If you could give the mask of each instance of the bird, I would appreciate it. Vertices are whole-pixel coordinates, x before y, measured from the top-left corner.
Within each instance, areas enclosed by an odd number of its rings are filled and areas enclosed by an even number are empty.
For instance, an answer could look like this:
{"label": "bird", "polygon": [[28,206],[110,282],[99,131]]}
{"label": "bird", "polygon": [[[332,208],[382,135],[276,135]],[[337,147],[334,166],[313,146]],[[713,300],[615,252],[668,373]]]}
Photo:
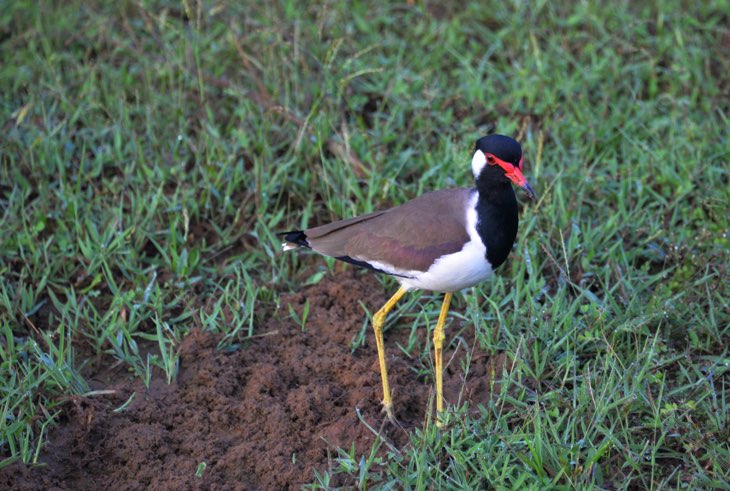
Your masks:
{"label": "bird", "polygon": [[518,230],[518,203],[512,184],[522,188],[530,199],[535,200],[536,194],[523,175],[523,156],[521,144],[509,136],[490,134],[476,140],[471,163],[475,186],[468,188],[452,188],[429,192],[395,207],[307,229],[283,232],[282,250],[308,248],[320,254],[394,277],[401,286],[372,317],[382,384],[384,410],[389,420],[396,422],[388,379],[382,330],[387,314],[408,291],[417,289],[445,293],[440,313],[433,335],[437,422],[445,410],[442,389],[444,328],[453,293],[476,285],[492,276],[495,269],[505,262],[513,246]]}

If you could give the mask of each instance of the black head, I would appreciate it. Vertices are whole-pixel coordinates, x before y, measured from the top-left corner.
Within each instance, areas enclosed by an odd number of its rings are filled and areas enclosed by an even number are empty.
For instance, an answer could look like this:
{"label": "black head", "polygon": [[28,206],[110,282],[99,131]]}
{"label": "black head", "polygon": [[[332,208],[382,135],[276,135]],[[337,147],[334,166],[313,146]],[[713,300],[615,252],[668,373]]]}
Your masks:
{"label": "black head", "polygon": [[490,154],[506,162],[519,166],[522,158],[522,149],[520,144],[515,140],[506,136],[497,134],[493,134],[478,139],[475,145],[475,150],[481,150],[485,155]]}
{"label": "black head", "polygon": [[529,196],[534,199],[535,195],[522,173],[523,159],[521,146],[515,139],[502,135],[494,134],[480,138],[476,143],[474,155],[472,161],[472,168],[477,183],[495,183],[511,181],[526,190]]}

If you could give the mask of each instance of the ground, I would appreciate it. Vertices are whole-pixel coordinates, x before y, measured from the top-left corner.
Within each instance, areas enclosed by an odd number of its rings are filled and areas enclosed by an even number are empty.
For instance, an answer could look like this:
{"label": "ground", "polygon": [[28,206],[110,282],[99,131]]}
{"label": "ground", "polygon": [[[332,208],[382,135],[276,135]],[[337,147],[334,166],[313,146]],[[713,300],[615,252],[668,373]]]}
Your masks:
{"label": "ground", "polygon": [[[85,374],[94,388],[112,392],[71,400],[58,430],[52,432],[40,460],[47,465],[39,472],[16,463],[5,470],[0,485],[6,489],[98,489],[107,485],[113,489],[295,489],[311,481],[315,470],[324,473],[339,456],[338,449],[354,447],[355,455],[367,455],[375,442],[380,456],[408,444],[410,432],[430,418],[431,380],[423,379],[399,352],[398,345],[408,344],[405,330],[389,331],[386,336],[390,372],[399,426],[388,423],[379,404],[382,396],[375,343],[369,331],[367,345],[352,351],[350,342],[362,324],[364,314],[359,301],[374,305],[385,300],[377,281],[348,271],[294,294],[282,296],[282,309],[290,305],[300,312],[307,298],[312,305],[305,329],[290,319],[279,319],[274,311],[256,330],[258,336],[236,349],[216,350],[220,336],[196,331],[185,337],[180,349],[180,370],[175,382],[169,385],[157,376],[149,388],[118,365],[112,369],[100,363]],[[493,367],[488,357],[475,358],[468,385],[463,384],[459,362],[467,350],[459,349],[445,373],[446,397],[451,401],[485,402],[489,395],[487,367]],[[352,485],[355,481],[342,476],[331,484]],[[207,465],[199,478],[192,479],[200,462]],[[454,350],[445,352],[448,361]]]}

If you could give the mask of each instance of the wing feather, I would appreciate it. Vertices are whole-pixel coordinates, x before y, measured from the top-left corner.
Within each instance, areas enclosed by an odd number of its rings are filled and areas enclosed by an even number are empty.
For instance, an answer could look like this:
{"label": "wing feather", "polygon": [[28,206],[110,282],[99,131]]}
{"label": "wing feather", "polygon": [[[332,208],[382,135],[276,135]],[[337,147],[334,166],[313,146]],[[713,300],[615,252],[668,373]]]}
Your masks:
{"label": "wing feather", "polygon": [[306,239],[312,249],[322,254],[342,259],[348,258],[355,262],[367,262],[376,269],[392,274],[397,274],[394,268],[387,268],[383,265],[391,265],[402,271],[426,271],[438,257],[460,251],[469,240],[466,224],[466,207],[473,190],[460,188],[437,191],[426,194],[397,207],[305,230]]}

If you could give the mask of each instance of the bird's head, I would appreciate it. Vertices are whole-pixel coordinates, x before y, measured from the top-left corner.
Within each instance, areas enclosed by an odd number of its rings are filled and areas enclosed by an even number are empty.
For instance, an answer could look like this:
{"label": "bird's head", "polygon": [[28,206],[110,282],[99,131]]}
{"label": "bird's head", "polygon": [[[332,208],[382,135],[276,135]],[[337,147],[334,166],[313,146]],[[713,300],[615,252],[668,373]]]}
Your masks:
{"label": "bird's head", "polygon": [[477,182],[504,182],[511,181],[523,188],[531,199],[535,199],[536,195],[522,173],[523,159],[521,146],[516,140],[502,135],[494,134],[480,138],[476,143],[474,155],[472,161],[472,169]]}

